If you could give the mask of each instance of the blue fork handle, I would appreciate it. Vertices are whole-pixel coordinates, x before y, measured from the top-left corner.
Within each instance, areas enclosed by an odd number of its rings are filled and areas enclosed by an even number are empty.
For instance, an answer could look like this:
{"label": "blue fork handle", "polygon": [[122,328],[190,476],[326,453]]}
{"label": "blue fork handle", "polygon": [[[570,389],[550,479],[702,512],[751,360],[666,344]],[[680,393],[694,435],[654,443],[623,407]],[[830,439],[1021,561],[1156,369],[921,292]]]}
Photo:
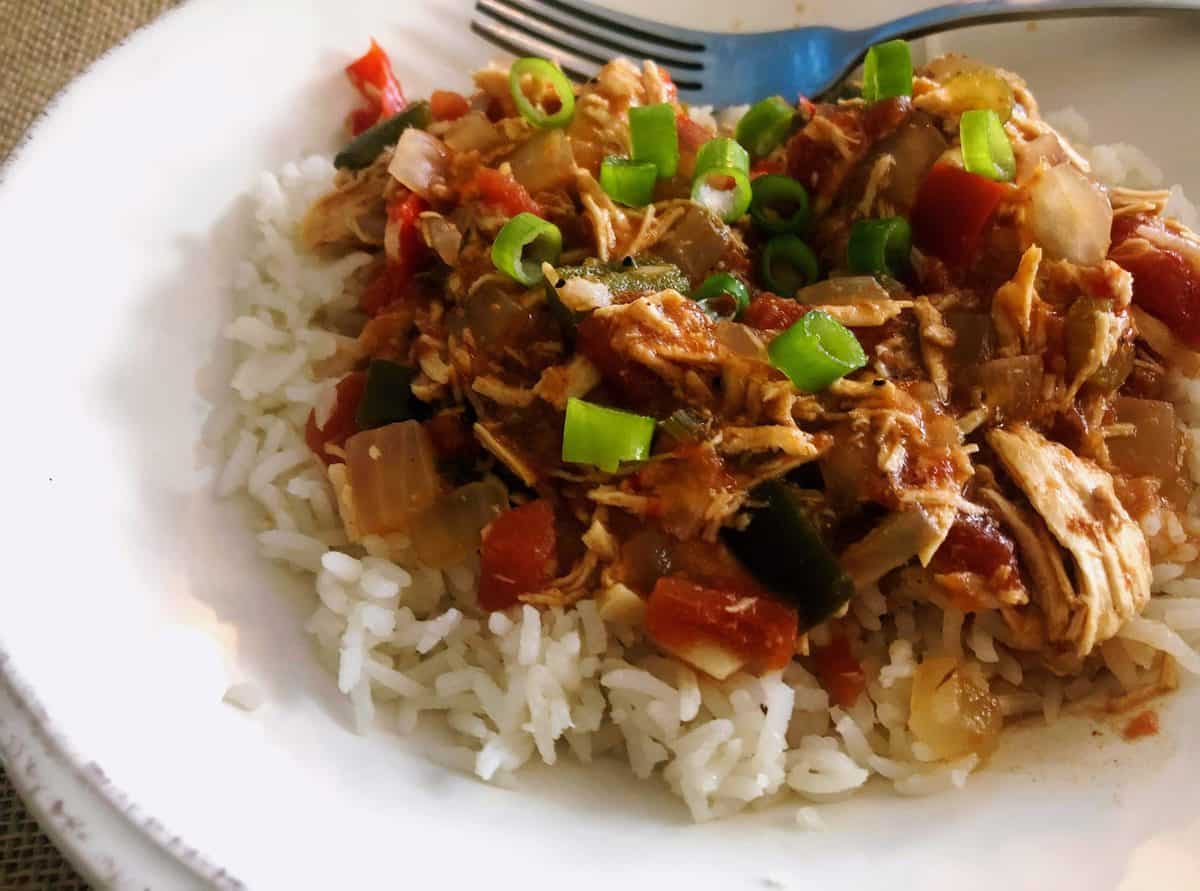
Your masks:
{"label": "blue fork handle", "polygon": [[951,29],[1014,20],[1079,17],[1088,15],[1109,16],[1159,15],[1174,12],[1195,14],[1200,11],[1200,0],[1150,0],[1146,2],[1132,2],[1128,0],[983,0],[983,2],[953,3],[930,8],[863,30],[871,36],[871,43],[894,38],[915,38]]}

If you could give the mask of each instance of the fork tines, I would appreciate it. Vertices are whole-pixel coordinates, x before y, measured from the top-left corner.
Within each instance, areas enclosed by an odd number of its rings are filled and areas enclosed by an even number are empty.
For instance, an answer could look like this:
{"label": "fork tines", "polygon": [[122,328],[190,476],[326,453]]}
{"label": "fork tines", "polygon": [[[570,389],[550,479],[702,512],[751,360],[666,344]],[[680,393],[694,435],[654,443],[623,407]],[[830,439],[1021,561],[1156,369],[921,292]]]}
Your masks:
{"label": "fork tines", "polygon": [[633,18],[576,0],[569,3],[562,0],[477,0],[471,29],[489,41],[518,56],[535,55],[555,60],[570,77],[585,81],[595,76],[601,66],[615,56],[652,60],[669,71],[680,89],[698,89],[704,68],[704,35]]}

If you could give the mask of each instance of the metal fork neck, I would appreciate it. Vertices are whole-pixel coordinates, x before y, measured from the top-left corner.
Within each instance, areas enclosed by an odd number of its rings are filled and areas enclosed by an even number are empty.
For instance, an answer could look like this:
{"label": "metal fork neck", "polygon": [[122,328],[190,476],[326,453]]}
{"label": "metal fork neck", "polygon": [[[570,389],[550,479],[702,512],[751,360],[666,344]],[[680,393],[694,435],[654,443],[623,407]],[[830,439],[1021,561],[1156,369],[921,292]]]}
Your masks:
{"label": "metal fork neck", "polygon": [[1020,0],[983,0],[983,2],[954,3],[937,6],[864,30],[872,43],[895,38],[914,38],[955,28],[1017,20],[1098,16],[1145,16],[1176,12],[1194,14],[1200,7],[1198,0],[1153,0],[1149,2],[1133,2],[1127,0]]}

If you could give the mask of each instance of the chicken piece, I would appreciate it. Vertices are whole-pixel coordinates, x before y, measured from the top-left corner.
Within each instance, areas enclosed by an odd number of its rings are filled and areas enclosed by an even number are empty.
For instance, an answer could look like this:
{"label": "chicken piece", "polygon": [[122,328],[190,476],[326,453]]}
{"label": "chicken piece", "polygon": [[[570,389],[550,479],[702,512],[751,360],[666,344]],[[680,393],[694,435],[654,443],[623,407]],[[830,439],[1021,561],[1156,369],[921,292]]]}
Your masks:
{"label": "chicken piece", "polygon": [[761,425],[749,427],[726,427],[721,432],[720,452],[731,455],[767,451],[778,451],[790,456],[813,460],[820,454],[821,450],[814,436],[801,430],[796,426],[776,425],[772,426]]}
{"label": "chicken piece", "polygon": [[914,305],[912,301],[894,299],[878,282],[873,276],[852,276],[840,278],[833,278],[801,290],[795,298],[801,303],[818,308],[848,327],[874,327],[883,325]]}
{"label": "chicken piece", "polygon": [[[1043,647],[1047,632],[1052,639],[1063,639],[1070,621],[1069,605],[1075,596],[1062,559],[1062,554],[1040,517],[1028,510],[1017,506],[993,489],[984,488],[979,491],[980,500],[993,508],[1014,539],[1020,551],[1023,565],[1034,584],[1033,598],[1039,613],[1035,624],[1038,629],[1033,648]],[[1022,618],[1018,624],[1027,631],[1023,638],[1029,638],[1030,619]],[[1016,612],[1006,612],[1005,617],[1012,626],[1016,621]]]}
{"label": "chicken piece", "polygon": [[386,201],[390,189],[396,188],[388,170],[393,152],[387,148],[370,167],[352,174],[341,174],[334,189],[317,200],[309,209],[301,222],[299,232],[301,242],[309,250],[335,244],[378,246],[383,244],[387,222]]}
{"label": "chicken piece", "polygon": [[1027,249],[1021,259],[1016,273],[1011,280],[998,289],[992,303],[992,319],[997,335],[997,355],[1004,357],[1013,357],[1021,354],[1030,337],[1032,311],[1036,299],[1035,282],[1042,257],[1041,248],[1035,245]]}
{"label": "chicken piece", "polygon": [[962,435],[952,417],[940,411],[935,402],[933,388],[926,383],[921,398],[889,382],[877,387],[870,382],[850,382],[842,380],[829,391],[857,402],[849,407],[848,417],[831,431],[837,445],[822,457],[822,472],[830,497],[841,510],[865,501],[876,503],[898,513],[919,506],[929,510],[942,506],[958,506],[963,486],[974,471],[963,445]]}
{"label": "chicken piece", "polygon": [[565,411],[568,398],[573,397],[582,398],[599,383],[601,379],[599,371],[585,356],[576,354],[567,364],[553,366],[544,370],[533,392],[560,411]]}
{"label": "chicken piece", "polygon": [[623,304],[606,307],[595,311],[592,318],[597,324],[605,326],[609,349],[618,356],[643,366],[684,393],[704,399],[709,393],[688,393],[698,385],[695,376],[688,377],[687,370],[698,366],[716,374],[729,352],[717,342],[713,324],[697,303],[672,290],[666,290]]}
{"label": "chicken piece", "polygon": [[473,428],[476,437],[482,446],[502,463],[528,486],[533,487],[538,482],[538,474],[531,460],[521,453],[519,449],[498,429],[493,429],[478,421]]}
{"label": "chicken piece", "polygon": [[922,360],[931,379],[937,389],[939,397],[943,400],[948,398],[950,388],[949,373],[949,360],[950,350],[955,346],[956,336],[954,331],[945,324],[941,314],[927,297],[919,297],[912,308],[919,324],[918,330]]}
{"label": "chicken piece", "polygon": [[1131,307],[1131,315],[1140,338],[1172,366],[1188,377],[1200,376],[1200,354],[1190,348],[1179,339],[1165,323],[1135,305]]}
{"label": "chicken piece", "polygon": [[621,256],[620,247],[630,242],[635,233],[629,216],[619,207],[612,200],[589,171],[581,167],[576,169],[576,183],[586,216],[592,227],[596,248],[596,255],[603,263]]}
{"label": "chicken piece", "polygon": [[[1008,473],[1029,500],[1059,544],[1073,556],[1076,568],[1074,585],[1055,569],[1058,585],[1042,592],[1041,605],[1047,616],[1050,641],[1071,644],[1075,656],[1082,659],[1098,644],[1114,636],[1125,620],[1140,613],[1149,599],[1151,570],[1149,551],[1144,535],[1117,498],[1110,474],[1023,424],[1008,429],[994,428],[986,437]],[[1063,628],[1064,608],[1070,615]]]}
{"label": "chicken piece", "polygon": [[860,591],[877,581],[892,570],[901,567],[916,556],[924,567],[942,543],[954,522],[957,510],[952,506],[938,506],[927,509],[919,505],[910,510],[890,515],[864,537],[847,548],[839,557],[842,565]]}
{"label": "chicken piece", "polygon": [[463,240],[463,234],[455,224],[436,212],[428,211],[419,214],[418,227],[425,244],[435,251],[444,263],[452,267],[457,263]]}

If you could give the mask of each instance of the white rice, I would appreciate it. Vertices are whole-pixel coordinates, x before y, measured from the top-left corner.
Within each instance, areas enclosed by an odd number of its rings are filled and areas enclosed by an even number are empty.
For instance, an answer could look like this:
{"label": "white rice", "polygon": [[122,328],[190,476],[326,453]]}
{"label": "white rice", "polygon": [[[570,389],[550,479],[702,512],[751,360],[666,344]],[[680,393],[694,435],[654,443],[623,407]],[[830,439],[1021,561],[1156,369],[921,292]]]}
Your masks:
{"label": "white rice", "polygon": [[[257,237],[235,280],[239,316],[225,330],[238,349],[231,403],[214,409],[203,434],[227,456],[215,482],[221,496],[243,491],[258,505],[258,541],[263,555],[314,575],[313,611],[305,626],[332,667],[360,732],[379,725],[410,734],[425,720],[441,720],[458,738],[436,757],[439,763],[503,784],[534,757],[550,764],[566,752],[582,762],[604,755],[621,756],[640,778],[659,773],[698,821],[719,817],[789,794],[814,803],[846,796],[876,777],[905,796],[959,789],[979,763],[975,755],[944,763],[908,733],[907,720],[914,668],[926,652],[954,654],[990,680],[1006,714],[1044,713],[1047,718],[1098,689],[1086,675],[1063,686],[998,644],[988,621],[926,607],[897,607],[891,614],[878,590],[865,591],[851,606],[863,629],[868,692],[850,709],[833,708],[824,689],[799,663],[760,679],[739,673],[720,683],[656,654],[632,628],[606,624],[590,600],[566,611],[523,606],[486,616],[474,604],[477,559],[441,572],[421,566],[404,537],[348,547],[328,482],[304,444],[303,425],[314,405],[328,411],[330,387],[313,376],[313,364],[332,355],[337,339],[313,323],[319,311],[332,316],[352,307],[365,253],[330,261],[304,253],[293,237],[303,210],[330,186],[335,171],[327,159],[313,157],[262,177],[255,192]],[[1200,673],[1200,660],[1192,646],[1200,629],[1200,567],[1183,531],[1200,531],[1200,512],[1183,517],[1161,512],[1139,518],[1155,555],[1154,589],[1163,595],[1101,650],[1116,691],[1146,684],[1160,650],[1185,669]],[[1162,174],[1138,150],[1120,144],[1085,151],[1099,174],[1112,181],[1149,185]],[[1177,379],[1170,383],[1184,422],[1193,476],[1200,480],[1200,381]],[[257,708],[262,694],[248,684],[231,687],[225,699],[243,708]],[[825,827],[814,807],[797,808],[795,823],[808,830]],[[1171,199],[1175,213],[1195,226],[1195,211],[1177,188]],[[1081,118],[1068,112],[1057,119],[1070,133],[1087,135]],[[815,646],[830,641],[827,627],[809,635]]]}

